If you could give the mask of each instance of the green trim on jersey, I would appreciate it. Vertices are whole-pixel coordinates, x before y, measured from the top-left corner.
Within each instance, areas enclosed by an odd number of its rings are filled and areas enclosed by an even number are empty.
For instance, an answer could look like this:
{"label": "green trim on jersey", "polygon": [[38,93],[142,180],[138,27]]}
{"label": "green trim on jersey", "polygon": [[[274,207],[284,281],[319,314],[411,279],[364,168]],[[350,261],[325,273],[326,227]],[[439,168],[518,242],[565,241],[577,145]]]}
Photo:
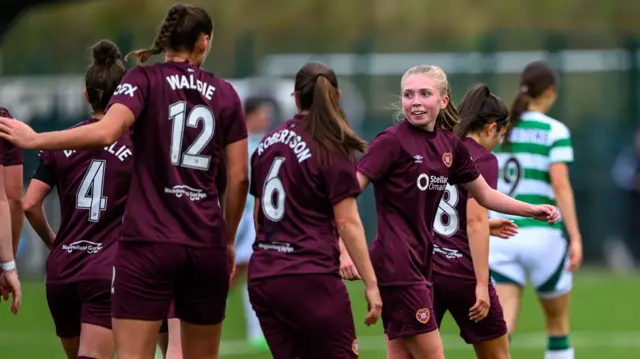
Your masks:
{"label": "green trim on jersey", "polygon": [[[509,146],[499,145],[494,151],[499,163],[499,171],[498,190],[524,202],[536,205],[543,204],[556,205],[555,196],[549,174],[549,168],[552,163],[573,163],[573,151],[570,132],[566,125],[541,113],[529,111],[523,114],[521,119],[512,131]],[[562,221],[550,226],[547,222],[490,212],[492,217],[513,219],[522,228],[557,228],[562,230]]]}

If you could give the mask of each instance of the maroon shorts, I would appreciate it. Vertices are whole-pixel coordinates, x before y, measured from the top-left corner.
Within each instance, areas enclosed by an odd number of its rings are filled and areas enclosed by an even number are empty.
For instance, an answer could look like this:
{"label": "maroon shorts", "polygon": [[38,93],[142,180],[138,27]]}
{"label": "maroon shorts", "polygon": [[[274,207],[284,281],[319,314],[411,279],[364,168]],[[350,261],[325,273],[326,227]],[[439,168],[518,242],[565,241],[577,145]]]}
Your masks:
{"label": "maroon shorts", "polygon": [[431,332],[438,329],[437,323],[433,317],[433,301],[431,288],[426,285],[412,285],[408,286],[379,286],[380,292],[383,303],[382,316],[384,330],[389,340],[397,339],[403,337]]}
{"label": "maroon shorts", "polygon": [[476,281],[472,280],[452,277],[434,273],[433,275],[434,291],[434,309],[438,325],[440,325],[443,317],[447,310],[449,311],[457,323],[460,330],[460,335],[467,344],[476,344],[495,339],[507,334],[507,328],[498,296],[493,284],[489,284],[490,309],[486,318],[476,323],[469,319],[469,311],[475,303],[475,295]]}
{"label": "maroon shorts", "polygon": [[343,282],[339,277],[331,275],[299,275],[297,276],[286,276],[250,281],[248,287],[251,304],[258,318],[274,359],[289,359],[293,358],[308,359],[350,359],[359,357],[349,295]]}
{"label": "maroon shorts", "polygon": [[212,247],[193,247],[176,244],[152,242],[120,242],[116,258],[113,283],[112,314],[114,318],[154,321],[164,320],[169,312],[171,301],[174,300],[176,317],[189,323],[201,325],[212,325],[221,323],[224,317],[230,274],[226,248]]}
{"label": "maroon shorts", "polygon": [[81,324],[91,324],[106,328],[111,329],[111,284],[109,280],[89,280],[67,283],[46,283],[46,290],[47,301],[55,326],[57,336],[61,338],[71,338],[80,335],[81,329]]}
{"label": "maroon shorts", "polygon": [[176,318],[175,311],[175,303],[172,301],[170,305],[167,317],[164,319],[161,325],[159,332],[162,333],[168,333],[168,320],[170,319],[174,319]]}

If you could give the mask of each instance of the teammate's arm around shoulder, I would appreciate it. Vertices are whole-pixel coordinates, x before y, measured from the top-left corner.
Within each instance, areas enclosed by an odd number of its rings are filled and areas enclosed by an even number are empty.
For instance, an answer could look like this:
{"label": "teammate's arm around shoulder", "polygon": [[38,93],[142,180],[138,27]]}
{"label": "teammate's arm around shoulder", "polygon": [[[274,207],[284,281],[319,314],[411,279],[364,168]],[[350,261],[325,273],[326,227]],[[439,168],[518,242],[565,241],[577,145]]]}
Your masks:
{"label": "teammate's arm around shoulder", "polygon": [[556,200],[558,206],[562,215],[562,219],[570,241],[570,270],[574,270],[578,269],[582,261],[582,240],[577,217],[573,190],[570,182],[568,164],[573,161],[573,151],[570,138],[570,133],[567,127],[563,124],[558,124],[553,128],[551,137],[553,142],[550,149],[549,156],[550,165],[549,170],[550,180]]}
{"label": "teammate's arm around shoulder", "polygon": [[366,318],[365,323],[369,325],[375,324],[381,314],[382,303],[379,292],[377,280],[375,274],[369,255],[363,226],[358,211],[355,197],[348,197],[336,203],[333,207],[334,215],[339,234],[349,255],[353,261],[357,270],[365,285],[366,289],[366,296],[369,303],[369,312]]}

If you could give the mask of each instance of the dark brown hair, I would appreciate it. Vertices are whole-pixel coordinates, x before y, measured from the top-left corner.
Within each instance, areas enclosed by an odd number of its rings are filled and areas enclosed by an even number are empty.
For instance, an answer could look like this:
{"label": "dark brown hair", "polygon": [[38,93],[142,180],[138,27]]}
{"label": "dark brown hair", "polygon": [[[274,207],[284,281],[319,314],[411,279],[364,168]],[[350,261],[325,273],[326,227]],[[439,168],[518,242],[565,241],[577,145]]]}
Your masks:
{"label": "dark brown hair", "polygon": [[548,89],[557,86],[558,82],[558,77],[555,71],[548,66],[544,61],[535,61],[526,66],[521,75],[518,92],[511,107],[511,122],[505,134],[502,144],[506,149],[510,144],[510,136],[513,129],[521,119],[522,114],[527,110],[531,101],[537,98],[541,95]]}
{"label": "dark brown hair", "polygon": [[122,56],[117,46],[112,42],[108,40],[101,40],[92,47],[93,61],[86,72],[85,79],[85,84],[88,100],[94,112],[99,112],[103,113],[107,107],[112,95],[115,91],[126,71],[124,65],[120,59]]}
{"label": "dark brown hair", "polygon": [[305,125],[308,132],[314,140],[317,147],[318,161],[319,165],[324,167],[330,164],[330,153],[335,153],[345,156],[355,156],[356,151],[362,152],[366,151],[366,142],[358,137],[352,130],[338,101],[338,84],[336,76],[333,70],[324,64],[316,62],[306,63],[297,73],[295,80],[294,91],[298,94],[300,111],[309,111],[304,119]]}
{"label": "dark brown hair", "polygon": [[490,92],[489,88],[484,84],[477,84],[467,92],[458,107],[461,120],[456,132],[460,138],[466,137],[469,132],[475,132],[483,129],[486,124],[495,122],[499,131],[508,124],[509,111],[506,105],[502,99]]}
{"label": "dark brown hair", "polygon": [[204,34],[211,36],[213,32],[213,23],[207,12],[201,8],[192,5],[182,4],[174,4],[168,11],[163,21],[160,26],[156,37],[151,48],[138,50],[129,53],[125,58],[126,60],[131,56],[137,57],[140,64],[146,62],[151,56],[163,53],[168,50],[176,52],[185,50],[188,51],[193,51],[201,35]]}

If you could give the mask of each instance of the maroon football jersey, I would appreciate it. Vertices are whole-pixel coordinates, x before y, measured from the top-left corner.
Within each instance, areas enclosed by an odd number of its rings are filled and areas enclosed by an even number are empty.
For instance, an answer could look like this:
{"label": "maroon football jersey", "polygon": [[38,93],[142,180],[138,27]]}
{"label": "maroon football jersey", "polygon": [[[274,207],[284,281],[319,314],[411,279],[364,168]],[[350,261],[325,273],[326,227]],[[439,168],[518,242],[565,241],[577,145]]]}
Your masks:
{"label": "maroon football jersey", "polygon": [[[17,146],[9,142],[4,140],[0,140],[0,164],[7,166],[23,165],[23,153],[21,149]],[[4,107],[0,107],[0,117],[7,117],[12,118],[12,116],[8,110]]]}
{"label": "maroon football jersey", "polygon": [[251,177],[250,194],[261,200],[261,208],[258,213],[258,229],[249,266],[249,280],[285,275],[308,274],[338,274],[339,266],[338,234],[332,206],[349,197],[356,197],[361,191],[357,180],[355,159],[337,155],[331,156],[328,166],[322,168],[318,165],[315,145],[310,135],[302,128],[304,118],[298,115],[264,137],[251,158]]}
{"label": "maroon football jersey", "polygon": [[[66,282],[97,279],[110,279],[128,193],[133,166],[133,151],[130,135],[127,133],[111,145],[104,148],[80,151],[70,150],[40,152],[40,165],[33,178],[57,188],[61,212],[61,224],[46,264],[48,282]],[[80,126],[95,122],[96,118],[80,123]]]}
{"label": "maroon football jersey", "polygon": [[[467,234],[467,200],[472,197],[462,186],[448,184],[443,197],[439,205],[434,224],[434,247],[433,268],[434,272],[450,276],[475,280],[475,274],[469,246],[469,240]],[[493,189],[497,189],[498,173],[498,162],[496,157],[473,139],[467,137],[463,141],[480,173]]]}
{"label": "maroon football jersey", "polygon": [[428,283],[431,275],[431,261],[433,249],[433,224],[440,200],[448,183],[466,183],[475,180],[479,175],[464,145],[453,132],[440,129],[430,132],[418,128],[403,120],[377,135],[358,164],[358,170],[373,182],[378,222],[378,231],[370,249],[373,265],[380,285],[411,285]]}
{"label": "maroon football jersey", "polygon": [[136,119],[133,128],[133,141],[136,154],[131,188],[124,219],[123,240],[142,241],[156,241],[194,246],[226,246],[226,231],[218,196],[219,192],[216,182],[225,147],[231,143],[247,138],[247,133],[241,102],[234,88],[227,82],[187,62],[169,62],[148,66],[137,66],[127,73],[116,90],[110,104],[118,103],[130,108]]}

